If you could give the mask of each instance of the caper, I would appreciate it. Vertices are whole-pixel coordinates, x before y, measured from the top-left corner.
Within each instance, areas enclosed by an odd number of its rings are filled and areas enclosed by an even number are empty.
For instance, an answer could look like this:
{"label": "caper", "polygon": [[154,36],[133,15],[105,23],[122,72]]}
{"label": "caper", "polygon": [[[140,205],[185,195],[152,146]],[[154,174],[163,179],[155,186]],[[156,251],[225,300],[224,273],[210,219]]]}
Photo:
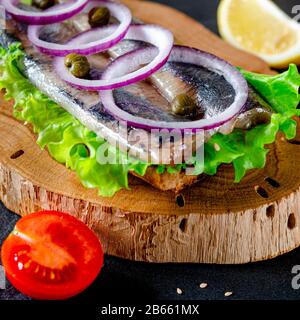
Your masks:
{"label": "caper", "polygon": [[177,115],[184,116],[192,116],[196,114],[197,112],[197,106],[193,99],[189,96],[185,94],[181,94],[177,96],[176,96],[171,105],[172,109],[172,112]]}
{"label": "caper", "polygon": [[65,66],[69,68],[71,67],[73,63],[78,62],[83,62],[87,61],[87,59],[86,57],[79,54],[73,53],[66,55],[64,59]]}
{"label": "caper", "polygon": [[90,70],[90,66],[87,58],[86,57],[75,53],[71,53],[66,56],[64,60],[65,65],[74,76],[80,78],[84,78],[88,75]]}
{"label": "caper", "polygon": [[110,11],[105,7],[96,7],[92,9],[91,9],[88,15],[89,21],[89,25],[90,23],[91,27],[99,27],[104,26],[108,24],[110,19]]}
{"label": "caper", "polygon": [[33,6],[39,9],[44,10],[49,8],[55,5],[55,0],[33,0],[32,2],[32,6]]}

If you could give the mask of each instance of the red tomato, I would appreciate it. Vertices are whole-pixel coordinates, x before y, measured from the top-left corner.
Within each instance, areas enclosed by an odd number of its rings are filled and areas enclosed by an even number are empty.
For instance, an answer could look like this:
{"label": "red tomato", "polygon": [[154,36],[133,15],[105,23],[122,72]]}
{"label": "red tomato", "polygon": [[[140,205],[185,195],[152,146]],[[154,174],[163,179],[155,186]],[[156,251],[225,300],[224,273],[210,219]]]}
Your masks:
{"label": "red tomato", "polygon": [[59,212],[49,211],[43,211],[26,216],[18,221],[13,231],[8,237],[3,244],[1,252],[2,262],[8,279],[19,291],[33,298],[40,299],[65,299],[73,296],[79,293],[89,286],[95,279],[102,268],[103,262],[103,252],[99,241],[95,234],[82,222],[67,214]]}

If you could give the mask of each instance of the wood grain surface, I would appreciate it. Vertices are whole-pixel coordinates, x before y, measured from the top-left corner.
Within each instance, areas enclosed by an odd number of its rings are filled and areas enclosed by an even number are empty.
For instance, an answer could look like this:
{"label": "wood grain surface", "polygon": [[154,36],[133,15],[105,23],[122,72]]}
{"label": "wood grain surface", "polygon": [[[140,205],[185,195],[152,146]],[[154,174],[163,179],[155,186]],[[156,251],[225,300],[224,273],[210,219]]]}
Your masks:
{"label": "wood grain surface", "polygon": [[[130,178],[130,190],[122,190],[111,198],[100,197],[95,190],[88,190],[83,187],[75,174],[50,158],[47,151],[39,149],[36,143],[36,137],[29,128],[15,120],[11,115],[12,105],[4,101],[1,95],[0,130],[0,198],[9,209],[22,215],[42,209],[49,209],[66,211],[78,217],[89,225],[99,236],[108,254],[135,260],[151,262],[194,262],[217,263],[243,263],[270,258],[291,250],[300,245],[299,223],[300,215],[299,205],[300,189],[299,160],[300,154],[300,140],[287,142],[279,136],[277,143],[271,146],[266,169],[251,171],[240,184],[233,184],[233,170],[231,166],[222,166],[215,177],[205,177],[196,185],[176,196],[170,192],[161,192],[134,177]],[[144,1],[125,0],[135,16],[147,22],[161,24],[173,31],[177,39],[181,42],[216,54],[239,66],[258,72],[271,72],[267,65],[259,59],[229,46],[198,23],[185,15],[165,6]]]}

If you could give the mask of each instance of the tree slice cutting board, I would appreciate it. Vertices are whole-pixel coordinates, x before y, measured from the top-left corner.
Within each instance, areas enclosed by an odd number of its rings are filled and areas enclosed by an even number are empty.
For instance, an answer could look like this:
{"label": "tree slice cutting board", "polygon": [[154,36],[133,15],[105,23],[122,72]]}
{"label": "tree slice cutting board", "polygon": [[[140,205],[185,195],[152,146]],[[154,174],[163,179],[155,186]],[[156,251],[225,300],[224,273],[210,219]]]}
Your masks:
{"label": "tree slice cutting board", "polygon": [[[0,129],[0,196],[5,205],[13,211],[23,215],[43,209],[59,210],[68,212],[82,220],[97,233],[107,254],[134,260],[152,262],[244,263],[271,258],[291,250],[300,245],[300,161],[300,138],[290,142],[285,141],[279,137],[277,143],[272,146],[266,169],[251,171],[240,184],[233,184],[233,170],[231,166],[222,166],[216,176],[203,178],[201,182],[176,196],[170,192],[162,192],[133,177],[129,178],[131,190],[122,190],[112,198],[105,198],[98,196],[96,190],[87,190],[81,185],[77,176],[62,165],[51,159],[47,152],[40,150],[36,143],[36,138],[29,128],[14,119],[11,114],[13,104],[4,102],[1,94]],[[235,64],[254,71],[267,73],[271,71],[262,60],[231,47],[191,18],[171,8],[150,2],[127,0],[125,2],[133,12],[134,16],[148,22],[160,24],[172,30],[178,41],[213,53]]]}

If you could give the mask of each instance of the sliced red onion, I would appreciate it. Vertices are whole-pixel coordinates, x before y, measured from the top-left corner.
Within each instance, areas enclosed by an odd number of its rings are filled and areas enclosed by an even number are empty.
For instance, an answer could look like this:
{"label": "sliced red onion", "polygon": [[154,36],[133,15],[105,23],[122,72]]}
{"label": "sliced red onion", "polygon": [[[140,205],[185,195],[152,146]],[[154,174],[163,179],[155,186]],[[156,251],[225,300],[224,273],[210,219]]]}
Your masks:
{"label": "sliced red onion", "polygon": [[125,6],[121,4],[103,0],[98,1],[90,1],[85,7],[82,12],[87,13],[93,8],[97,6],[104,6],[108,8],[111,15],[121,22],[117,27],[112,29],[102,28],[93,29],[89,31],[95,35],[92,37],[88,38],[88,32],[85,32],[87,35],[84,42],[83,40],[80,44],[78,41],[72,41],[65,44],[60,44],[47,42],[40,39],[39,38],[40,31],[43,26],[28,26],[28,36],[29,40],[43,52],[51,55],[60,56],[64,56],[73,52],[84,55],[89,55],[104,51],[113,46],[123,39],[125,36],[131,23],[132,17],[130,10]]}
{"label": "sliced red onion", "polygon": [[[154,46],[154,50],[146,50],[137,54],[132,54],[122,55],[122,63],[112,63],[106,71],[105,73],[110,77],[109,79],[103,78],[100,80],[89,80],[77,78],[71,74],[65,66],[63,57],[57,57],[54,61],[54,65],[57,72],[63,80],[80,89],[93,90],[109,90],[125,86],[145,79],[160,69],[167,61],[173,46],[173,36],[171,32],[161,27],[154,25],[131,25],[124,39],[127,39],[141,41],[152,44]],[[98,35],[102,28],[96,29],[80,34],[69,43],[72,46],[82,43],[88,42],[98,37]],[[117,27],[115,26],[107,26],[103,32],[109,32]],[[112,78],[109,74],[110,70],[114,70]],[[135,70],[143,64],[147,64],[147,65],[137,70]]]}
{"label": "sliced red onion", "polygon": [[[117,106],[114,100],[113,91],[109,90],[100,93],[100,98],[106,110],[118,120],[126,121],[128,125],[145,129],[173,129],[186,130],[184,129],[194,130],[201,129],[206,130],[218,127],[232,119],[236,115],[241,112],[247,100],[248,94],[248,86],[246,81],[240,72],[234,67],[225,61],[211,54],[192,48],[181,46],[174,46],[168,62],[179,62],[197,65],[206,68],[223,76],[231,85],[235,92],[235,98],[233,103],[225,111],[220,114],[210,118],[186,122],[173,122],[157,121],[135,116],[123,110]],[[113,78],[116,74],[120,75],[127,73],[125,61],[127,61],[127,56],[118,57],[103,76],[107,79]],[[147,57],[150,49],[139,49],[133,54],[137,57],[145,55]],[[146,55],[143,51],[149,51]],[[122,70],[119,66],[123,66]]]}
{"label": "sliced red onion", "polygon": [[32,25],[43,25],[60,22],[70,18],[81,11],[85,6],[88,2],[88,0],[78,0],[72,1],[63,5],[56,5],[44,11],[40,12],[32,11],[28,11],[18,8],[17,6],[20,2],[20,0],[5,0],[0,2],[5,8],[7,12],[11,14],[15,20]]}

